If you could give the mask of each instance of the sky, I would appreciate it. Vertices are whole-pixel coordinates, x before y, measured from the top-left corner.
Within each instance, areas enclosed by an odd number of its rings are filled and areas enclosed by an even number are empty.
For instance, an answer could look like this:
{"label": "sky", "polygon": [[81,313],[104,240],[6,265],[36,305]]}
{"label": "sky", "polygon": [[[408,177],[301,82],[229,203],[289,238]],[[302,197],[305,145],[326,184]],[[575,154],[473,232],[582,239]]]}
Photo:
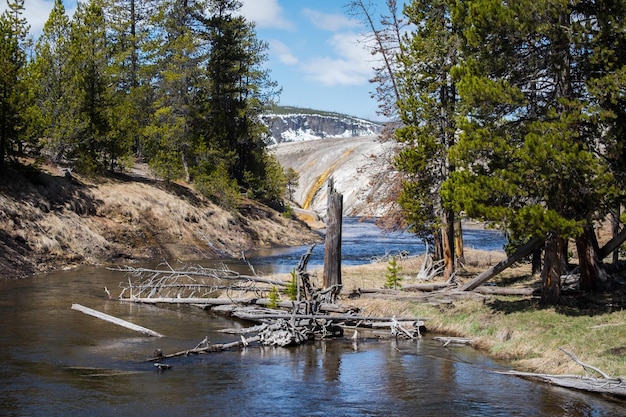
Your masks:
{"label": "sky", "polygon": [[[377,102],[370,96],[375,87],[369,81],[373,75],[373,56],[363,47],[362,36],[366,29],[362,22],[348,15],[344,6],[349,0],[243,0],[242,14],[250,21],[255,22],[257,37],[269,44],[267,67],[270,71],[270,77],[282,87],[279,105],[303,107],[327,111],[334,111],[372,120],[381,120],[381,116],[377,115]],[[53,5],[53,0],[25,0],[25,16],[31,26],[31,34],[38,36]],[[63,0],[67,11],[70,16],[75,8],[76,0]],[[6,9],[6,0],[0,0],[0,10]],[[374,0],[382,9],[386,0]]]}

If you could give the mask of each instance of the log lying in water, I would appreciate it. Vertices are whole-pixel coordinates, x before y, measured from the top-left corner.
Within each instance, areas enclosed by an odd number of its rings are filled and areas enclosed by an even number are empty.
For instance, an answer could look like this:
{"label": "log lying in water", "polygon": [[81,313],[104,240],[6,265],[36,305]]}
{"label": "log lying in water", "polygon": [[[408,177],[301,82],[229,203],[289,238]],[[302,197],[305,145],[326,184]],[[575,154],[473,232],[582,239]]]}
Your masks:
{"label": "log lying in water", "polygon": [[163,335],[159,333],[141,326],[137,325],[115,317],[81,305],[79,304],[73,304],[71,308],[74,310],[79,311],[83,313],[100,319],[126,328],[132,330],[145,334],[149,336],[159,337],[163,337]]}
{"label": "log lying in water", "polygon": [[623,377],[611,377],[601,370],[583,362],[573,353],[568,351],[561,347],[558,348],[574,361],[585,369],[596,372],[602,377],[598,378],[578,375],[563,375],[543,374],[513,371],[498,372],[502,374],[517,376],[529,379],[538,380],[562,387],[609,395],[621,398],[626,398],[626,379]]}
{"label": "log lying in water", "polygon": [[471,345],[474,341],[474,340],[470,338],[454,337],[435,337],[432,339],[442,342],[444,347],[448,346],[449,344],[466,345]]}
{"label": "log lying in water", "polygon": [[513,371],[507,371],[505,372],[497,371],[501,374],[517,376],[529,379],[538,380],[562,387],[604,394],[613,395],[619,397],[626,398],[626,380],[622,378],[598,378],[576,375],[561,375],[543,374]]}
{"label": "log lying in water", "polygon": [[[272,303],[270,300],[265,298],[215,298],[193,297],[183,297],[179,298],[173,297],[151,297],[147,298],[120,298],[119,301],[149,304],[156,304],[160,303],[167,304],[188,304],[205,308],[209,308],[213,306],[232,305],[253,305],[266,306]],[[340,306],[336,304],[322,303],[319,306],[319,310],[325,312],[332,312],[343,313],[354,310],[354,307],[346,306]],[[287,308],[293,308],[293,302],[289,301],[276,303],[276,307]]]}

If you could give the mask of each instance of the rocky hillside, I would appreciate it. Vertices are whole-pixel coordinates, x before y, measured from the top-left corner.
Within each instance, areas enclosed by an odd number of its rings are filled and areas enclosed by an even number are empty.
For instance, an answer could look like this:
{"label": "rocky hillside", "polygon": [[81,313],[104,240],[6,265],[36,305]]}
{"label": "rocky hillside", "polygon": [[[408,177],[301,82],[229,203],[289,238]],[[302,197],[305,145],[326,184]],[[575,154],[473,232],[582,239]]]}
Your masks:
{"label": "rocky hillside", "polygon": [[6,170],[0,173],[0,278],[15,278],[41,271],[80,263],[99,264],[151,259],[186,260],[239,256],[244,250],[275,245],[298,245],[318,241],[319,236],[301,223],[283,218],[279,213],[255,202],[244,200],[237,211],[228,211],[212,203],[184,184],[165,184],[141,175],[120,175],[95,181],[80,177],[66,178],[55,166],[43,171],[25,168],[20,171]]}
{"label": "rocky hillside", "polygon": [[345,115],[335,113],[319,112],[304,109],[290,108],[280,108],[280,112],[264,114],[262,119],[269,129],[273,143],[295,142],[327,138],[338,138],[368,136],[375,136],[381,131],[382,125],[377,123]]}
{"label": "rocky hillside", "polygon": [[390,162],[394,146],[393,142],[382,142],[375,136],[364,137],[314,140],[295,143],[284,143],[272,147],[272,151],[285,168],[293,168],[299,175],[299,184],[293,195],[293,200],[302,208],[321,218],[326,214],[327,185],[328,179],[333,176],[335,187],[344,197],[344,216],[379,217],[386,213],[392,206],[396,173],[393,169]]}

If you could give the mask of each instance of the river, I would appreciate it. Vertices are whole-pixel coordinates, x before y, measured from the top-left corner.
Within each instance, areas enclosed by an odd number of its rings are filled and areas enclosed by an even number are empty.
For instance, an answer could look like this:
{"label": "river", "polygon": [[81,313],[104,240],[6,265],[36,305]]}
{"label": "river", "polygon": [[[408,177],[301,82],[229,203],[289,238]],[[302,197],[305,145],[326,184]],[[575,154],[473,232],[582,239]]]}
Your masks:
{"label": "river", "polygon": [[[293,348],[265,348],[252,346],[246,349],[171,360],[172,369],[159,373],[152,364],[143,361],[158,347],[166,353],[192,348],[206,336],[215,344],[232,341],[239,337],[218,333],[219,329],[245,325],[192,307],[159,307],[119,302],[105,298],[105,285],[115,295],[124,276],[101,267],[82,267],[14,281],[0,281],[0,416],[174,416],[287,416],[406,416],[415,415],[530,416],[612,416],[625,414],[623,406],[598,397],[531,382],[493,372],[506,367],[467,347],[443,347],[427,334],[419,341],[388,341],[368,340],[355,344],[346,340],[320,341]],[[396,251],[387,245],[409,237],[377,234],[366,225],[356,223],[345,231],[344,248],[358,244],[369,248],[360,251],[365,262],[372,246],[382,243],[383,253]],[[160,332],[164,338],[146,337],[72,310],[72,303],[79,303]],[[267,268],[271,262],[264,258],[258,268]],[[492,243],[492,234],[484,238]]]}

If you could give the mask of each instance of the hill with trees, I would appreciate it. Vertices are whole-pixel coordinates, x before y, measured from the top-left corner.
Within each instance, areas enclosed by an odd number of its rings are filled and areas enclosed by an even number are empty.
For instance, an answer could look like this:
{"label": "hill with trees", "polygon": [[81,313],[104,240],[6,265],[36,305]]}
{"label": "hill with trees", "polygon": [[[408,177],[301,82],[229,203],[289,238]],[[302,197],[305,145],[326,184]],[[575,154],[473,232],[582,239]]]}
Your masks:
{"label": "hill with trees", "polygon": [[153,173],[168,182],[183,179],[220,204],[234,206],[240,193],[267,203],[280,203],[285,189],[284,176],[277,162],[266,151],[267,130],[258,116],[272,106],[279,89],[263,65],[266,59],[267,44],[256,37],[254,26],[238,13],[242,3],[236,0],[155,1],[151,0],[92,0],[80,2],[72,19],[67,16],[62,0],[56,0],[40,37],[34,42],[28,35],[29,27],[22,16],[24,0],[9,0],[9,9],[0,16],[0,30],[3,38],[0,78],[0,168],[16,164],[22,156],[52,161],[85,175],[124,171],[137,162],[147,162]]}

